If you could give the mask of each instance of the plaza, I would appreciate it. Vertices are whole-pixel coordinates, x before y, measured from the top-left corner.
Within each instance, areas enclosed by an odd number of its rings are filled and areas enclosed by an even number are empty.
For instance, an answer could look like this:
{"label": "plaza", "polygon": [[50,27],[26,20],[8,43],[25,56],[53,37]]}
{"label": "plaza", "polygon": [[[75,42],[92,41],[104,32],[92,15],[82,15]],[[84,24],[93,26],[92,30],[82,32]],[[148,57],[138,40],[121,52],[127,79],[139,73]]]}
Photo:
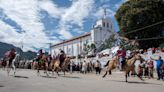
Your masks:
{"label": "plaza", "polygon": [[18,69],[16,74],[14,78],[14,76],[12,76],[12,71],[10,76],[7,76],[7,75],[6,71],[2,70],[0,70],[0,92],[108,92],[106,91],[115,92],[128,92],[126,91],[133,92],[163,92],[164,85],[164,81],[159,81],[155,79],[145,79],[145,81],[142,81],[140,80],[136,77],[130,77],[128,78],[129,82],[127,84],[124,80],[124,73],[122,72],[117,71],[112,73],[112,75],[108,75],[106,78],[102,78],[102,73],[101,75],[97,75],[94,73],[87,74],[75,73],[72,74],[68,73],[64,77],[62,74],[59,78],[56,74],[54,76],[46,77],[46,76],[42,71],[41,76],[37,76],[36,74],[36,70],[26,70]]}

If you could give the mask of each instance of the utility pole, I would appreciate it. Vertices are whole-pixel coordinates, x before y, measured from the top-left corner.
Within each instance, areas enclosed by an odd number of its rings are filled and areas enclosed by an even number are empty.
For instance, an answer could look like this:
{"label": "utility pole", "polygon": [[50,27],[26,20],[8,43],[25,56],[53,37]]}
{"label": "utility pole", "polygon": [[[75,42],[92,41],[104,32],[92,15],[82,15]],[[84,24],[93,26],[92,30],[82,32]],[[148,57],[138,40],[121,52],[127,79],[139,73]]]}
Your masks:
{"label": "utility pole", "polygon": [[[21,46],[20,47],[22,51],[22,54],[20,51],[19,55],[20,53],[20,57],[23,56],[23,47],[24,43],[23,42],[26,32],[27,31],[22,30],[24,31],[21,31],[22,35],[23,35],[21,40],[20,43]],[[21,59],[23,59],[22,57]]]}
{"label": "utility pole", "polygon": [[51,55],[52,54],[51,43],[50,41],[49,46],[49,54]]}

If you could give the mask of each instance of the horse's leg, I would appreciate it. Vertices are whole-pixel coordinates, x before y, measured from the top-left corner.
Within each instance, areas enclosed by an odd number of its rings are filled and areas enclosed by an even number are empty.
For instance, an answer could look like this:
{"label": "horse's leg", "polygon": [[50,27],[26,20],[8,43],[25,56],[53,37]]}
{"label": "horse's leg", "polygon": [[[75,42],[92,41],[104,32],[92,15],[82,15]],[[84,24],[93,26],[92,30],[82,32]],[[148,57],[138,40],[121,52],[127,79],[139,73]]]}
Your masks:
{"label": "horse's leg", "polygon": [[52,67],[52,74],[54,77],[54,67]]}
{"label": "horse's leg", "polygon": [[140,73],[137,74],[137,76],[140,80],[144,81],[142,78],[142,70],[138,72]]}
{"label": "horse's leg", "polygon": [[111,70],[108,66],[107,69],[105,73],[102,77],[104,78],[107,74],[108,72],[112,70],[112,68]]}
{"label": "horse's leg", "polygon": [[45,63],[45,67],[46,75],[49,76],[48,73],[48,63]]}
{"label": "horse's leg", "polygon": [[108,72],[107,70],[103,76],[102,75],[103,79],[107,74]]}
{"label": "horse's leg", "polygon": [[40,72],[39,70],[40,68],[40,64],[38,62],[37,67],[37,76],[40,76]]}
{"label": "horse's leg", "polygon": [[40,73],[38,68],[37,71],[37,76],[40,76]]}
{"label": "horse's leg", "polygon": [[54,70],[56,71],[56,72],[58,76],[60,76],[58,72],[59,72],[58,66],[57,68],[56,66]]}
{"label": "horse's leg", "polygon": [[63,70],[64,74],[65,77],[65,70]]}
{"label": "horse's leg", "polygon": [[12,63],[12,67],[14,71],[14,75],[15,77],[16,70],[16,66],[15,68],[14,60]]}
{"label": "horse's leg", "polygon": [[51,67],[52,71],[52,75],[54,75],[55,70],[55,66],[53,64]]}
{"label": "horse's leg", "polygon": [[10,72],[10,67],[9,60],[7,62],[7,67],[6,65],[7,71],[8,77]]}
{"label": "horse's leg", "polygon": [[56,71],[58,76],[60,76],[59,72],[59,68],[58,67]]}
{"label": "horse's leg", "polygon": [[126,69],[125,74],[125,82],[129,82],[127,80],[128,75],[130,71],[129,69]]}

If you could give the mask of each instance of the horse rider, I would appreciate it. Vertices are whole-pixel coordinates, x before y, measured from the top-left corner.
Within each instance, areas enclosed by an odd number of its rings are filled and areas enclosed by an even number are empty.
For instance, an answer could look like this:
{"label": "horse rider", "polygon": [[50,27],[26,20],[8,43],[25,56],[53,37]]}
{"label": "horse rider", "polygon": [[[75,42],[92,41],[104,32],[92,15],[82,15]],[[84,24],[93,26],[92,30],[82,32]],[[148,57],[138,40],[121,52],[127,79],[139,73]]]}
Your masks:
{"label": "horse rider", "polygon": [[123,69],[124,64],[125,66],[126,54],[126,50],[123,49],[125,48],[121,48],[117,51],[117,55],[119,58],[120,68],[121,72]]}
{"label": "horse rider", "polygon": [[37,56],[36,60],[38,63],[39,66],[42,62],[41,60],[44,54],[42,49],[40,49],[37,54]]}
{"label": "horse rider", "polygon": [[37,54],[37,56],[36,60],[39,61],[41,60],[44,54],[42,49],[40,49]]}
{"label": "horse rider", "polygon": [[52,57],[50,53],[47,58],[48,64],[48,66],[50,66],[52,59]]}
{"label": "horse rider", "polygon": [[60,65],[59,66],[61,67],[66,57],[66,56],[63,50],[61,50],[59,55]]}
{"label": "horse rider", "polygon": [[16,51],[13,47],[12,49],[8,51],[5,53],[5,57],[4,57],[6,62],[7,60],[8,62],[8,67],[11,67],[12,62],[14,59],[16,55]]}

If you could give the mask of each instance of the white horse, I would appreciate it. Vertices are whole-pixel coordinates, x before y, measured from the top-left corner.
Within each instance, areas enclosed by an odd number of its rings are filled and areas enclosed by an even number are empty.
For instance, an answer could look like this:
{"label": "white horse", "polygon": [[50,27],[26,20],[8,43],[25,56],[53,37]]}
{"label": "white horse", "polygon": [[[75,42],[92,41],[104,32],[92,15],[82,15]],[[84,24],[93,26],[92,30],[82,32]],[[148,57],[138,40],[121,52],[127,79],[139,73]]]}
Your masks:
{"label": "white horse", "polygon": [[15,62],[18,62],[19,60],[19,54],[16,54],[16,55],[12,62],[11,67],[9,65],[9,59],[7,62],[7,70],[8,76],[12,68],[14,72],[14,77],[16,73],[16,69]]}

